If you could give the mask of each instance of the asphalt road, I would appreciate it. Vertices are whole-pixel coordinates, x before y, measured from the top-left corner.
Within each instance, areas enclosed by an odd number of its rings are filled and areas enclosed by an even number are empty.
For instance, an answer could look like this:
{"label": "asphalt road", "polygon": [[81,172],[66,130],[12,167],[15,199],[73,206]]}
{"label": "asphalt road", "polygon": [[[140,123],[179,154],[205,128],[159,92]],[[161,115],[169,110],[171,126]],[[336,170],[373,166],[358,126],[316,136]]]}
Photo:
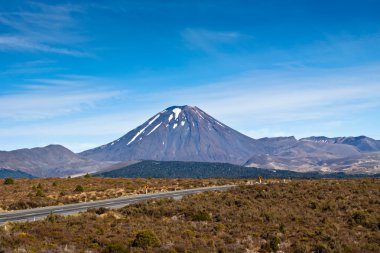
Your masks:
{"label": "asphalt road", "polygon": [[31,221],[38,220],[44,218],[50,214],[55,214],[66,215],[73,214],[85,211],[90,208],[96,208],[103,207],[113,209],[120,208],[129,204],[143,201],[152,199],[165,198],[180,198],[187,195],[197,193],[208,191],[223,190],[235,187],[234,185],[227,185],[223,186],[217,186],[191,189],[167,192],[148,194],[143,194],[125,197],[95,201],[64,205],[30,209],[25,210],[8,212],[4,213],[0,213],[0,223],[20,221]]}

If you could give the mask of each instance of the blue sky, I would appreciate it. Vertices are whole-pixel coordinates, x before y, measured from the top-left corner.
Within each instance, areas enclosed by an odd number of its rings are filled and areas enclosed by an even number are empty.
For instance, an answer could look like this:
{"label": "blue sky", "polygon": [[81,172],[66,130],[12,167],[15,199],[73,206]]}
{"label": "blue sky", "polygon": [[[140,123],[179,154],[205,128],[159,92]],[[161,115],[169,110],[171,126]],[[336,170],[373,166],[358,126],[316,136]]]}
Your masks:
{"label": "blue sky", "polygon": [[380,140],[380,29],[380,1],[353,1],[276,1],[152,1],[20,1],[2,1],[0,10],[0,151],[59,143],[75,151],[80,151],[106,143],[121,136],[163,109],[172,105],[196,105],[226,124],[254,138],[270,136],[295,136],[299,138],[312,135],[343,136],[367,135]]}

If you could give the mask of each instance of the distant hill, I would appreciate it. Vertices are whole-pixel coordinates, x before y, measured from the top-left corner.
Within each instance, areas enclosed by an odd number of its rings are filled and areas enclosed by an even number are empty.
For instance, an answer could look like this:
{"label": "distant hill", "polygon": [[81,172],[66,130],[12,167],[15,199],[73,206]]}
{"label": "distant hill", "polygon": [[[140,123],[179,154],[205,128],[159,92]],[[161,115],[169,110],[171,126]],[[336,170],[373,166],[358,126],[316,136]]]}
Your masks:
{"label": "distant hill", "polygon": [[16,170],[0,169],[0,178],[30,178],[34,178],[33,176],[27,173],[20,171]]}
{"label": "distant hill", "polygon": [[313,136],[307,138],[299,139],[302,141],[308,141],[320,143],[341,144],[345,144],[350,145],[356,147],[359,151],[364,152],[376,152],[380,151],[380,140],[376,140],[368,137],[367,136],[347,137],[338,137],[330,138],[323,136]]}
{"label": "distant hill", "polygon": [[[324,174],[317,172],[302,173],[285,170],[276,170],[252,168],[223,163],[191,162],[169,161],[142,161],[128,166],[110,171],[98,173],[94,176],[106,177],[145,178],[216,178],[256,178],[260,176],[267,178],[339,178],[362,177],[366,177],[366,175],[349,175],[342,173],[336,173]],[[379,177],[380,174],[378,174],[373,177]]]}
{"label": "distant hill", "polygon": [[83,173],[96,171],[102,168],[110,165],[110,163],[103,163],[79,156],[68,149],[60,145],[50,145],[42,148],[22,149],[11,151],[0,151],[0,168],[23,171],[24,172],[37,177],[58,177]]}

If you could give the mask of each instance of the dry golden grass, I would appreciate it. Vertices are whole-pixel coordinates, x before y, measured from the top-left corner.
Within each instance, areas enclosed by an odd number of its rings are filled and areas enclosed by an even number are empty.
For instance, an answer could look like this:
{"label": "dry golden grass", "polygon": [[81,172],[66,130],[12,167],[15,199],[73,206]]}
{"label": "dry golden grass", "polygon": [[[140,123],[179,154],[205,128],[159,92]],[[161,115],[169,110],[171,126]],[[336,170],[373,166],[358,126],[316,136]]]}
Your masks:
{"label": "dry golden grass", "polygon": [[[9,252],[153,252],[274,252],[339,252],[344,253],[355,252],[359,253],[380,252],[380,179],[361,179],[359,180],[311,180],[291,181],[287,183],[270,183],[266,185],[249,185],[221,192],[210,192],[188,196],[181,200],[165,199],[134,204],[118,210],[92,210],[79,215],[66,217],[53,215],[42,221],[27,223],[12,223],[0,229],[0,251]],[[136,238],[143,233],[147,233],[146,239]]]}

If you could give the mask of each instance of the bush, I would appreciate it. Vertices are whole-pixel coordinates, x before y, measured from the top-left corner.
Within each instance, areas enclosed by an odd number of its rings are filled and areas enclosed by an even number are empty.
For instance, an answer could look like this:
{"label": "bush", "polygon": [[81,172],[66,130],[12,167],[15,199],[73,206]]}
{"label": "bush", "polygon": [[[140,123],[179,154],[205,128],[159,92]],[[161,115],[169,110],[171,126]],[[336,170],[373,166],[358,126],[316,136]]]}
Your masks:
{"label": "bush", "polygon": [[109,209],[102,207],[98,208],[91,208],[87,210],[88,212],[98,214],[96,215],[100,215],[104,214],[109,211]]}
{"label": "bush", "polygon": [[106,245],[102,252],[103,253],[128,253],[130,252],[128,248],[121,244],[117,243],[110,243]]}
{"label": "bush", "polygon": [[75,188],[76,189],[73,191],[77,192],[83,192],[84,190],[83,186],[79,185]]}
{"label": "bush", "polygon": [[353,213],[352,217],[351,217],[354,222],[359,225],[365,225],[367,217],[366,213],[362,211],[357,211]]}
{"label": "bush", "polygon": [[155,247],[160,246],[160,240],[159,240],[154,232],[150,230],[144,230],[138,232],[132,244],[132,246],[137,247],[147,248],[148,247]]}
{"label": "bush", "polygon": [[83,177],[86,178],[91,178],[92,176],[92,175],[88,173]]}
{"label": "bush", "polygon": [[4,181],[4,185],[11,185],[15,183],[13,182],[15,182],[13,178],[5,178]]}
{"label": "bush", "polygon": [[279,246],[281,242],[280,238],[279,237],[275,237],[271,239],[270,244],[270,248],[275,252],[279,250]]}
{"label": "bush", "polygon": [[38,189],[36,193],[36,196],[39,197],[45,197],[45,193],[40,189]]}
{"label": "bush", "polygon": [[209,221],[211,220],[211,216],[205,211],[200,211],[196,213],[192,216],[192,220],[195,221]]}

